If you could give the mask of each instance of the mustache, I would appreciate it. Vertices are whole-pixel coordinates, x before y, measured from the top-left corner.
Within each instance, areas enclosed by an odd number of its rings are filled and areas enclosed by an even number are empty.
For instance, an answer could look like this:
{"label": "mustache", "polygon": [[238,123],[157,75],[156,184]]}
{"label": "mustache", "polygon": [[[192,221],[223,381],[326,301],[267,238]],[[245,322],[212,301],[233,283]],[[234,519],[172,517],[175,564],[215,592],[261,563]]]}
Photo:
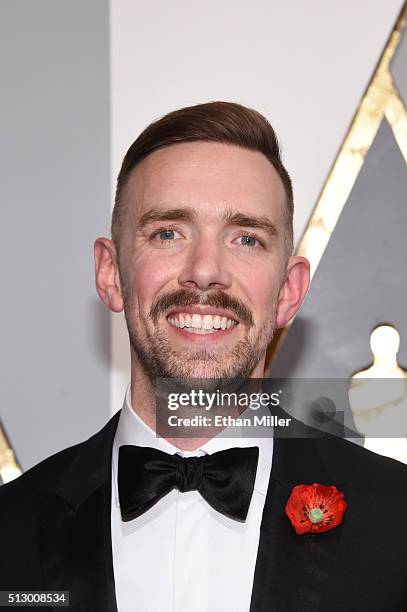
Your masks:
{"label": "mustache", "polygon": [[254,322],[252,314],[248,307],[239,299],[229,295],[220,290],[213,291],[212,293],[207,293],[203,294],[197,291],[181,289],[174,292],[164,294],[160,296],[152,306],[150,310],[150,316],[154,323],[157,323],[159,315],[172,307],[190,306],[195,305],[211,306],[228,310],[236,314],[237,318],[249,327],[254,327]]}

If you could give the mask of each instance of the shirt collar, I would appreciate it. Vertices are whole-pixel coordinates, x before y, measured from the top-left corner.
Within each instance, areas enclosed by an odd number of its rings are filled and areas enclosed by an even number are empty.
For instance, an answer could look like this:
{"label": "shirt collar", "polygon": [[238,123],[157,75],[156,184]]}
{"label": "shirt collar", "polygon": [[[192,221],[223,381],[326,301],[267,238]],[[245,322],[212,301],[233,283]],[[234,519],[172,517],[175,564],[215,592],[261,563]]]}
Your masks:
{"label": "shirt collar", "polygon": [[[167,440],[156,436],[155,431],[148,426],[137,414],[132,407],[131,400],[131,383],[128,384],[113,444],[112,464],[116,506],[120,506],[117,486],[118,449],[121,445],[134,445],[155,448],[171,454],[178,453],[184,456],[200,456],[213,453],[235,447],[246,447],[257,446],[259,450],[259,457],[254,488],[259,493],[264,496],[267,492],[273,455],[273,439],[270,427],[270,436],[265,438],[255,437],[244,437],[244,428],[238,431],[242,437],[236,435],[230,436],[231,426],[193,451],[182,451]],[[233,433],[236,434],[236,428],[233,426]],[[265,415],[270,413],[266,411]]]}

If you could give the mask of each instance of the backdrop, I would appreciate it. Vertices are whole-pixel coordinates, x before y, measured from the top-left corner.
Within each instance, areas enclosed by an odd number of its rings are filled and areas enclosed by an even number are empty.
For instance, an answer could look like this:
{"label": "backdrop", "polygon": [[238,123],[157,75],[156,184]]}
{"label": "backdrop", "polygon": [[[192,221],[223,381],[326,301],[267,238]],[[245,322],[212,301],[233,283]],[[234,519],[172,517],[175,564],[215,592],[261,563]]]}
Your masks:
{"label": "backdrop", "polygon": [[[0,37],[2,69],[1,157],[2,237],[1,364],[0,417],[24,470],[47,456],[96,432],[120,406],[128,379],[128,349],[123,317],[110,315],[99,302],[94,289],[92,247],[95,236],[108,234],[113,190],[121,159],[129,144],[150,121],[177,107],[215,99],[232,100],[255,107],[266,115],[276,129],[282,145],[284,161],[293,178],[296,204],[295,223],[296,240],[300,237],[403,2],[399,0],[343,2],[338,0],[282,1],[266,0],[193,3],[184,1],[145,3],[128,0],[35,0],[3,1]],[[387,140],[384,126],[379,138]]]}

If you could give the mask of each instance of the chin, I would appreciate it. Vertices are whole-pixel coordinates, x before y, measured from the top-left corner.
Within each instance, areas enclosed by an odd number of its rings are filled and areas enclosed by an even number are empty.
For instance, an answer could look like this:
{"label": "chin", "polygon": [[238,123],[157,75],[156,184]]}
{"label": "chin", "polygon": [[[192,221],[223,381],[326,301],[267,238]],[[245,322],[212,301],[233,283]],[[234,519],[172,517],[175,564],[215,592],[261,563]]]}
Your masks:
{"label": "chin", "polygon": [[219,380],[237,378],[246,378],[250,376],[253,369],[246,364],[227,363],[226,361],[218,358],[212,362],[208,361],[195,361],[191,360],[189,364],[187,357],[184,362],[180,363],[178,367],[173,362],[171,370],[171,377],[185,379],[210,379]]}

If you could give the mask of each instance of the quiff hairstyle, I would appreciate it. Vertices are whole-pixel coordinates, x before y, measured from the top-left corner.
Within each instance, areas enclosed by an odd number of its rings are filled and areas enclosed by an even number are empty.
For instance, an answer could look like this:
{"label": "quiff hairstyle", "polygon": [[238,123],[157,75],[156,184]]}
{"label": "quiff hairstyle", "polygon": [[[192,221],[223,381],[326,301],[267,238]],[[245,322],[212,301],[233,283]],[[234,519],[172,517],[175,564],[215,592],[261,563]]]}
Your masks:
{"label": "quiff hairstyle", "polygon": [[118,253],[124,224],[125,210],[123,193],[131,173],[139,162],[155,151],[174,144],[200,141],[228,144],[263,153],[276,170],[283,184],[286,196],[285,217],[287,232],[286,240],[288,251],[292,252],[293,232],[293,193],[291,179],[282,162],[278,141],[274,130],[266,118],[255,110],[236,103],[217,101],[187,107],[171,112],[147,126],[129,148],[124,158],[118,177],[111,227],[112,239]]}

